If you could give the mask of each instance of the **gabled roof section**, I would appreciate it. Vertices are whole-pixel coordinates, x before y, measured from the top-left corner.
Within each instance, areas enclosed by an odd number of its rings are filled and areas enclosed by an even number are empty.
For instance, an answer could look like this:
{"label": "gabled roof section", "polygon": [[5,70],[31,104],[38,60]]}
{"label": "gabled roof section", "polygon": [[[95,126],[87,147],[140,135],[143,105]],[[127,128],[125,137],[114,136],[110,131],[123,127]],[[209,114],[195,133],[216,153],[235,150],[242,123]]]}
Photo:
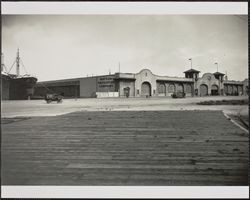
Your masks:
{"label": "gabled roof section", "polygon": [[200,71],[193,69],[189,69],[189,70],[182,72],[185,73],[200,73]]}

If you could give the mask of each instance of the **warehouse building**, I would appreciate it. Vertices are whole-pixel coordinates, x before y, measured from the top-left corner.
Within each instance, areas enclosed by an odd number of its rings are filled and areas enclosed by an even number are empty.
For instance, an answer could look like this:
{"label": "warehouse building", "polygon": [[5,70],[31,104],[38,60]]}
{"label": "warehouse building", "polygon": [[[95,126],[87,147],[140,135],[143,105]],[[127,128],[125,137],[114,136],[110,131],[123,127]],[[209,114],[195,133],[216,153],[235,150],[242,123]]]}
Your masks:
{"label": "warehouse building", "polygon": [[190,69],[184,72],[185,77],[177,77],[161,76],[153,74],[149,69],[144,69],[137,73],[117,73],[108,75],[59,80],[52,81],[38,82],[35,87],[34,98],[42,97],[47,93],[58,93],[63,95],[67,98],[79,98],[102,97],[150,97],[156,96],[167,97],[176,92],[184,92],[188,96],[200,96],[223,95],[244,95],[248,94],[248,79],[241,81],[226,80],[225,74],[219,72],[211,73],[205,73],[200,78],[200,71],[194,69]]}

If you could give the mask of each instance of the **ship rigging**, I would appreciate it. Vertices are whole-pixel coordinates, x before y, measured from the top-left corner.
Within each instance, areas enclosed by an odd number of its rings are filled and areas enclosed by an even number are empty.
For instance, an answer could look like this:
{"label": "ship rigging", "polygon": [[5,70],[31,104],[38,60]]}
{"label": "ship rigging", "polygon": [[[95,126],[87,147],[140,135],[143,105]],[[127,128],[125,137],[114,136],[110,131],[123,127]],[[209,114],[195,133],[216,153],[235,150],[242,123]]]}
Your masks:
{"label": "ship rigging", "polygon": [[[1,66],[1,80],[2,78],[1,85],[1,91],[2,91],[1,95],[1,99],[4,100],[19,100],[30,99],[34,92],[34,87],[37,81],[37,77],[28,74],[26,69],[19,54],[19,50],[18,48],[17,53],[15,60],[12,65],[8,71],[3,61],[3,54],[1,54],[2,59]],[[20,72],[20,66],[21,64],[24,69],[26,73],[27,74],[21,75]],[[14,66],[16,66],[16,74],[12,74],[11,71]]]}

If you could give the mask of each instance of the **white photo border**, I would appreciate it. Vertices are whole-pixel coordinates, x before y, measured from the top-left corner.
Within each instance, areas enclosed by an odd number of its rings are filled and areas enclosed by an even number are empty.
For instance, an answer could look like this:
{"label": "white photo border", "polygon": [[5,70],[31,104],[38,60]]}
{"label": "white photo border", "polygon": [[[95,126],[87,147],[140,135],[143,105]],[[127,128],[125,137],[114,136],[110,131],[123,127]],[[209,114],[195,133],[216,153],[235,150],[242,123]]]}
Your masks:
{"label": "white photo border", "polygon": [[[139,15],[156,15],[173,14],[177,15],[192,14],[198,14],[205,15],[209,14],[240,15],[248,15],[248,2],[55,2],[1,2],[1,11],[2,15],[34,14],[54,14],[59,15],[75,14],[73,15],[85,14],[102,15],[100,14]],[[2,198],[200,198],[204,197],[209,198],[249,198],[249,186],[239,186],[235,187],[219,186],[220,187],[213,186],[209,187],[199,186],[192,187],[186,186],[132,186],[1,186]]]}

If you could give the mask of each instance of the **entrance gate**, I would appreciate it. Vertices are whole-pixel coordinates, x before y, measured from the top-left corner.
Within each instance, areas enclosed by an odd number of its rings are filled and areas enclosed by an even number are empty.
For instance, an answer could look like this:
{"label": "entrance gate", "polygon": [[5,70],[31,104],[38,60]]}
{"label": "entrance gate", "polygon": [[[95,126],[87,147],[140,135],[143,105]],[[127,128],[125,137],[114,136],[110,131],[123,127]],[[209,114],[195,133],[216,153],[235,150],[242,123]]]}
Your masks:
{"label": "entrance gate", "polygon": [[149,82],[143,82],[141,88],[141,96],[146,96],[147,97],[151,96],[151,86]]}
{"label": "entrance gate", "polygon": [[207,96],[208,94],[208,89],[207,85],[203,84],[201,85],[200,86],[200,96]]}
{"label": "entrance gate", "polygon": [[212,85],[211,90],[211,95],[219,95],[218,90],[218,86],[216,85]]}
{"label": "entrance gate", "polygon": [[129,98],[127,97],[129,97],[130,89],[131,88],[127,87],[125,88],[124,89],[124,93],[125,97]]}

